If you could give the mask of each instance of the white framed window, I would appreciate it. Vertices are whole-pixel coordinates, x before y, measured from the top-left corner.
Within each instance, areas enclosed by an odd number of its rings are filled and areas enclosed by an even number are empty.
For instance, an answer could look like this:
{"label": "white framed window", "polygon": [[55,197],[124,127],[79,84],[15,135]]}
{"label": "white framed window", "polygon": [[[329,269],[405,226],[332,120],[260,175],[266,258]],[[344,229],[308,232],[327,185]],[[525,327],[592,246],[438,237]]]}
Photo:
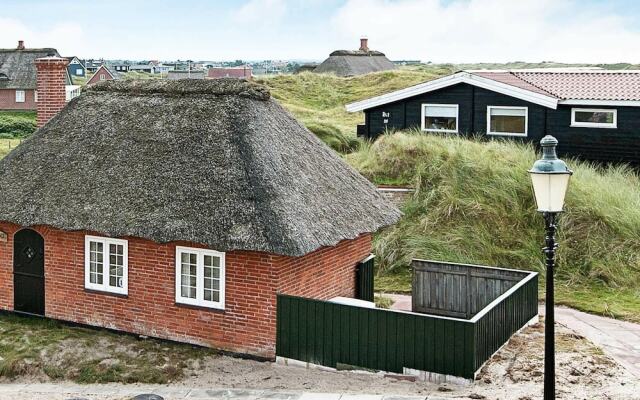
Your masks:
{"label": "white framed window", "polygon": [[15,93],[15,102],[18,103],[24,103],[25,101],[25,91],[23,90],[16,90]]}
{"label": "white framed window", "polygon": [[36,102],[38,102],[38,91],[36,90],[34,90],[34,102],[38,103]]}
{"label": "white framed window", "polygon": [[81,68],[76,68],[75,73],[76,76],[82,76],[83,74],[83,69]]}
{"label": "white framed window", "polygon": [[101,72],[99,79],[102,81],[106,79],[105,74],[102,74]]}
{"label": "white framed window", "polygon": [[88,289],[126,295],[128,294],[128,241],[126,240],[92,236],[87,235],[85,238],[85,288]]}
{"label": "white framed window", "polygon": [[441,132],[458,133],[458,120],[459,108],[458,104],[422,104],[421,123],[421,130],[429,132]]}
{"label": "white framed window", "polygon": [[604,128],[617,128],[617,109],[605,109],[583,108],[571,108],[571,127],[581,127]]}
{"label": "white framed window", "polygon": [[487,135],[510,136],[527,136],[528,128],[528,107],[500,106],[487,106]]}
{"label": "white framed window", "polygon": [[224,309],[225,303],[225,253],[210,250],[176,246],[176,303],[219,309]]}

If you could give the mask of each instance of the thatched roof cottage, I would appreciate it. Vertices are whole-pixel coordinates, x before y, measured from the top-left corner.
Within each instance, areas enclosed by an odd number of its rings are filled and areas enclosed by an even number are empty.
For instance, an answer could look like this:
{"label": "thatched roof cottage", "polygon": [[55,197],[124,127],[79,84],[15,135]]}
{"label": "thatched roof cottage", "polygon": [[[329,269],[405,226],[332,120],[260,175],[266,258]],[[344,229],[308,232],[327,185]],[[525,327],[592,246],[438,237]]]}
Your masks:
{"label": "thatched roof cottage", "polygon": [[0,276],[0,309],[38,314],[53,318],[270,357],[274,356],[276,292],[324,299],[355,294],[355,265],[370,254],[371,233],[398,220],[400,211],[382,199],[373,186],[322,143],[270,97],[266,88],[238,79],[147,81],[108,81],[91,86],[0,163]]}
{"label": "thatched roof cottage", "polygon": [[368,39],[362,38],[360,41],[360,48],[357,50],[337,50],[331,53],[330,56],[314,69],[313,72],[318,73],[331,73],[343,77],[362,75],[374,72],[396,69],[396,66],[381,52],[369,49],[368,44]]}

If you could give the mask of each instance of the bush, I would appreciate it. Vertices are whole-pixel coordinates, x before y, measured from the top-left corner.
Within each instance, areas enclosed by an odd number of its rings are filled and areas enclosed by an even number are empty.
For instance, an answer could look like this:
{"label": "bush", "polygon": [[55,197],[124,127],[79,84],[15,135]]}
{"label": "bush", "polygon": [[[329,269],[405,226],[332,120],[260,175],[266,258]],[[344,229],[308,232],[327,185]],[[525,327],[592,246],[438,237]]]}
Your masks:
{"label": "bush", "polygon": [[35,113],[29,112],[8,112],[6,113],[0,113],[0,134],[3,134],[7,138],[20,138],[30,136],[36,129]]}

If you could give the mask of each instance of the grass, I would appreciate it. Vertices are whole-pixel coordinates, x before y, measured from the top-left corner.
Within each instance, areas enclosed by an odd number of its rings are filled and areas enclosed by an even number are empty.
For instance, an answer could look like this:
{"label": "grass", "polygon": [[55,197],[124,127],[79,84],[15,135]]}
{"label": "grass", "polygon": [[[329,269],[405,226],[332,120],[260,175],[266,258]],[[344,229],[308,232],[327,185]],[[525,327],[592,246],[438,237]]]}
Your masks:
{"label": "grass", "polygon": [[13,149],[19,145],[21,141],[21,139],[0,139],[0,159],[4,157],[7,154]]}
{"label": "grass", "polygon": [[104,383],[111,382],[134,383],[167,383],[180,379],[196,360],[215,355],[213,350],[182,344],[171,343],[152,339],[141,339],[131,336],[112,333],[107,331],[68,326],[51,320],[4,315],[0,315],[0,377],[11,379],[19,377],[28,377],[43,380],[69,380],[80,383]]}
{"label": "grass", "polygon": [[452,72],[448,67],[433,67],[425,69],[406,68],[354,77],[343,78],[328,74],[317,74],[306,72],[295,75],[280,75],[256,79],[256,82],[266,85],[270,89],[272,96],[276,99],[307,127],[338,152],[346,153],[356,150],[360,144],[356,139],[356,126],[364,122],[364,113],[347,113],[344,108],[345,104],[381,94],[442,76]]}
{"label": "grass", "polygon": [[[485,141],[408,132],[383,135],[376,143],[362,146],[359,151],[347,156],[347,160],[362,173],[376,183],[394,181],[416,187],[416,194],[403,205],[404,216],[398,224],[377,235],[374,245],[380,274],[376,289],[384,291],[410,291],[410,276],[408,267],[412,258],[422,258],[544,271],[540,249],[543,242],[543,219],[536,213],[527,170],[537,157],[532,146],[499,140]],[[625,166],[605,168],[574,160],[567,160],[574,172],[567,200],[567,211],[560,219],[557,279],[559,302],[587,311],[640,321],[640,178],[637,173]]]}

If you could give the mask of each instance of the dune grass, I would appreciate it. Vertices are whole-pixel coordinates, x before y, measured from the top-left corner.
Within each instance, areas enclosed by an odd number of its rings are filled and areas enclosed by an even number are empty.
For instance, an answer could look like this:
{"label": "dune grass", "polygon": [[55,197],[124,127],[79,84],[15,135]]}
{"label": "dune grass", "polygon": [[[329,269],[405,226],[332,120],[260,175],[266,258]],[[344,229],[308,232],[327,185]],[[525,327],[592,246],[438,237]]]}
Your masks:
{"label": "dune grass", "polygon": [[356,138],[356,126],[364,122],[364,113],[347,113],[344,108],[345,104],[363,99],[443,76],[451,72],[451,69],[444,67],[430,67],[428,68],[403,68],[398,70],[375,73],[355,77],[343,78],[328,74],[318,74],[307,72],[295,75],[280,75],[256,79],[256,82],[266,86],[270,89],[272,96],[276,99],[296,117],[330,146],[341,153],[346,153],[356,150],[360,143]]}
{"label": "dune grass", "polygon": [[[403,291],[410,288],[408,266],[412,257],[544,271],[540,249],[543,243],[543,220],[536,210],[527,172],[537,157],[532,146],[499,140],[468,139],[408,132],[383,135],[376,143],[361,146],[360,150],[347,156],[348,161],[372,181],[379,183],[395,182],[414,186],[417,192],[403,207],[405,215],[399,223],[379,234],[375,241],[375,250],[380,273],[386,276],[378,284],[378,289]],[[568,159],[571,168],[575,171],[567,197],[567,209],[560,219],[557,279],[559,283],[559,301],[584,310],[640,321],[640,176],[625,165],[607,168]]]}

